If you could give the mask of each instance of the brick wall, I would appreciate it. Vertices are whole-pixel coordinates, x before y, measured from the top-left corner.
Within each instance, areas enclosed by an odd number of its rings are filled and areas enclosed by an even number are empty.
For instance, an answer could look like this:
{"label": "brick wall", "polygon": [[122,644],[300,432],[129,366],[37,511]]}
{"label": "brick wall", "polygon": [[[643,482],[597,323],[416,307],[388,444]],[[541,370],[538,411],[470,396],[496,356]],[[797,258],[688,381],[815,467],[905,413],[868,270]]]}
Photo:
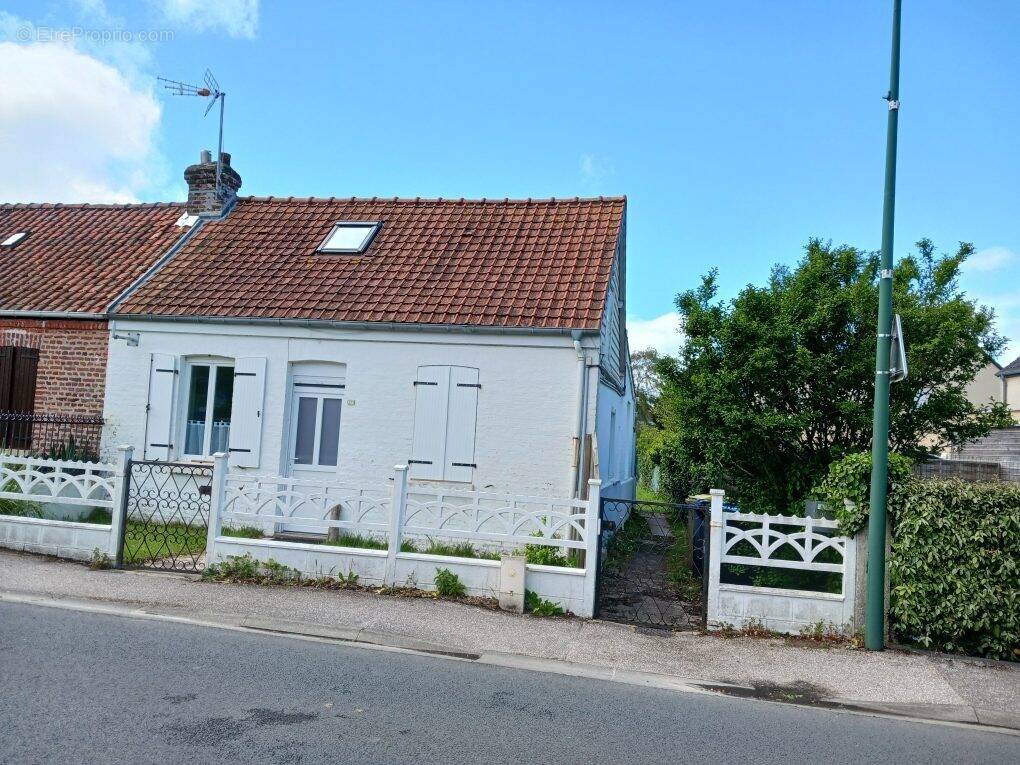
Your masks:
{"label": "brick wall", "polygon": [[19,345],[39,348],[39,354],[35,402],[35,413],[61,415],[102,415],[108,346],[108,325],[103,320],[60,320],[14,319],[0,317],[0,345]]}

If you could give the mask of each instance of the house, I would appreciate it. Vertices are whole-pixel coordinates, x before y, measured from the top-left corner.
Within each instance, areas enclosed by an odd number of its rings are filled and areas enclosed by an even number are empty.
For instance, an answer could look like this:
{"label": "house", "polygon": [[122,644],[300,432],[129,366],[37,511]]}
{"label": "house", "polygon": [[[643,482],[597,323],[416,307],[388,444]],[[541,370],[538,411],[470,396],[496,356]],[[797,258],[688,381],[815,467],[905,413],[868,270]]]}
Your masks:
{"label": "house", "polygon": [[100,205],[0,204],[0,438],[0,450],[46,452],[55,450],[71,457],[94,454],[99,446],[108,343],[108,310],[113,303],[162,259],[187,229],[181,222],[184,204]]}
{"label": "house", "polygon": [[224,154],[221,195],[215,194],[215,165],[205,153],[188,171],[190,228],[166,260],[112,305],[104,410],[106,450],[127,442],[148,460],[208,461],[215,452],[228,451],[232,471],[377,485],[387,480],[395,464],[409,464],[411,481],[422,485],[548,496],[584,496],[588,477],[601,476],[604,496],[632,497],[634,489],[634,397],[625,329],[626,203],[624,198],[521,200],[236,198],[240,180]]}
{"label": "house", "polygon": [[1002,380],[1003,392],[1003,400],[1008,406],[1015,421],[1020,425],[1020,356],[1004,367],[998,374]]}

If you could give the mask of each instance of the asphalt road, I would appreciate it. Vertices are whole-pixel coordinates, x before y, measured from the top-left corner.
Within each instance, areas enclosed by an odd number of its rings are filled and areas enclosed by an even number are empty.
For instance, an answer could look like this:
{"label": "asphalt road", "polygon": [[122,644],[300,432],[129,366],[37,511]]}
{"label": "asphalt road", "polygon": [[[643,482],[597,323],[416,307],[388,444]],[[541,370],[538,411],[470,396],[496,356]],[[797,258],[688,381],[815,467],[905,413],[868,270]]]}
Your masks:
{"label": "asphalt road", "polygon": [[1020,738],[997,733],[878,718],[750,700],[681,693],[413,655],[171,623],[122,618],[0,602],[0,762],[123,762],[183,764],[211,762],[362,763],[699,763],[896,762],[999,763],[1020,761]]}

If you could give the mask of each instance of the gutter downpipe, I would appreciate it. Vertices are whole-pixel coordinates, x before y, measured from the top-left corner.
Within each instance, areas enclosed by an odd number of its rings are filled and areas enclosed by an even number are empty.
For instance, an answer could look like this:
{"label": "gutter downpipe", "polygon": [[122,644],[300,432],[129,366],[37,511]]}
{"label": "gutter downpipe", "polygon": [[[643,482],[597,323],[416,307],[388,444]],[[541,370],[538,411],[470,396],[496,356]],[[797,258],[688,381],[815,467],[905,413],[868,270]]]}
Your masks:
{"label": "gutter downpipe", "polygon": [[571,469],[571,497],[580,497],[579,481],[582,474],[584,459],[584,439],[586,427],[587,393],[587,355],[581,344],[582,333],[575,331],[571,335],[577,358],[577,409],[573,459]]}

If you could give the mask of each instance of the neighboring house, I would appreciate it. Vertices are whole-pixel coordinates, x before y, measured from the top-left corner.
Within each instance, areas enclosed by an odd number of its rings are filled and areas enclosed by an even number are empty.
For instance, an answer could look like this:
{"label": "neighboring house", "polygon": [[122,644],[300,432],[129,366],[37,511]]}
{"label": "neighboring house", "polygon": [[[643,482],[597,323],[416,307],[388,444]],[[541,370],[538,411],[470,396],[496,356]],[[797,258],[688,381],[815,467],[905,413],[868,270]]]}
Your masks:
{"label": "neighboring house", "polygon": [[106,314],[110,305],[164,256],[187,228],[180,225],[184,204],[132,205],[76,205],[20,204],[0,206],[0,437],[0,450],[44,451],[65,448],[73,439],[76,450],[71,457],[98,450],[109,339]]}
{"label": "neighboring house", "polygon": [[1002,381],[1003,391],[1003,399],[1011,411],[1014,420],[1020,425],[1020,357],[1019,357],[1000,370],[999,375]]}
{"label": "neighboring house", "polygon": [[1004,401],[1005,386],[1000,374],[1003,368],[997,361],[989,357],[987,363],[980,369],[972,380],[965,388],[965,395],[970,402],[977,406],[983,406]]}
{"label": "neighboring house", "polygon": [[394,464],[409,463],[412,483],[559,497],[585,494],[587,477],[601,477],[605,495],[631,497],[634,490],[634,398],[625,330],[626,204],[623,198],[544,200],[343,199],[235,198],[240,180],[225,157],[223,201],[212,194],[216,166],[206,157],[186,171],[193,224],[167,261],[127,295],[113,303],[105,403],[105,449],[127,442],[148,460],[207,461],[216,451],[227,451],[234,470],[376,486],[390,479]]}

